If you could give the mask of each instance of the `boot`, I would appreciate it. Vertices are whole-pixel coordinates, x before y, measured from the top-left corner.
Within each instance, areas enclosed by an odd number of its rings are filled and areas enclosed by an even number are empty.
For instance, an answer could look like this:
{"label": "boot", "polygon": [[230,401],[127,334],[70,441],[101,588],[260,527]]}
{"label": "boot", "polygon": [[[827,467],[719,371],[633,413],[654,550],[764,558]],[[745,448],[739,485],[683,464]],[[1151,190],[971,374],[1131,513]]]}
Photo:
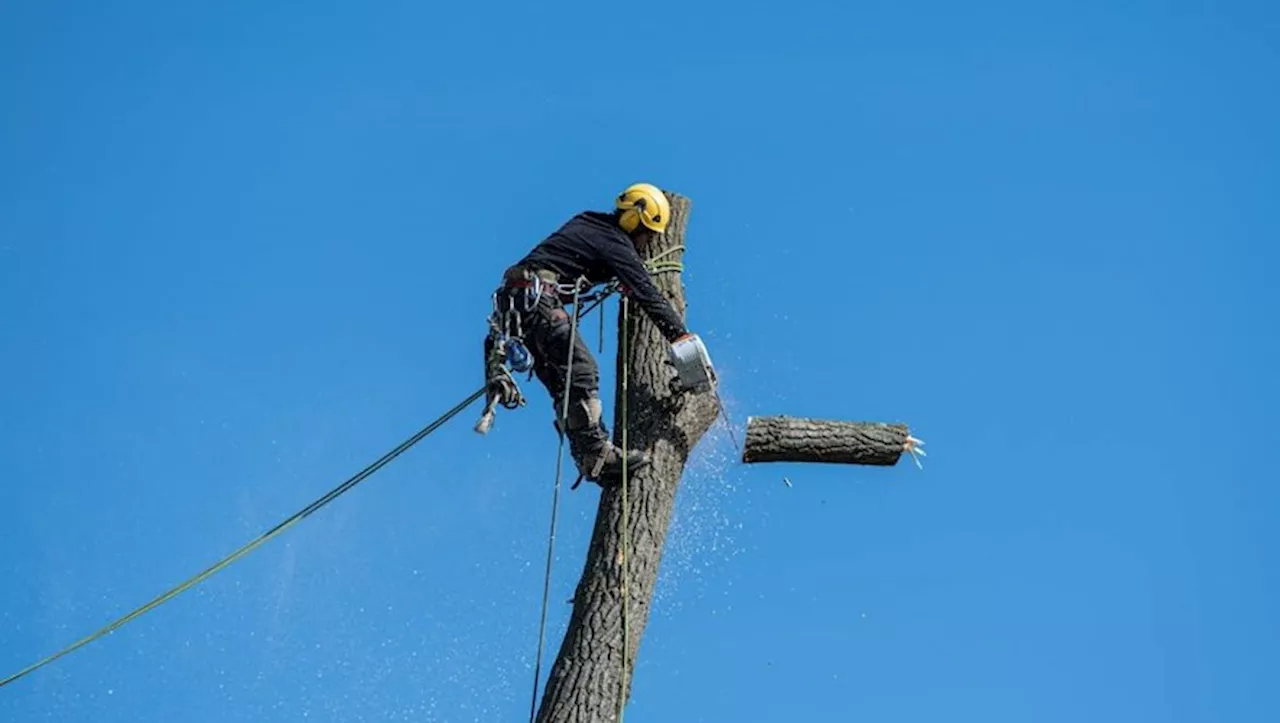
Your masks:
{"label": "boot", "polygon": [[[612,443],[601,421],[600,403],[598,398],[592,397],[572,405],[568,419],[568,440],[571,454],[583,478],[604,486],[620,482],[623,463],[623,451]],[[625,454],[628,474],[649,464],[649,456],[638,450],[630,450]]]}
{"label": "boot", "polygon": [[[570,449],[578,468],[584,479],[594,482],[603,487],[620,483],[623,469],[624,451],[607,439],[601,440],[593,435],[590,439],[576,441],[574,436],[570,436]],[[639,450],[630,450],[625,453],[628,476],[648,464],[650,460],[645,453]]]}

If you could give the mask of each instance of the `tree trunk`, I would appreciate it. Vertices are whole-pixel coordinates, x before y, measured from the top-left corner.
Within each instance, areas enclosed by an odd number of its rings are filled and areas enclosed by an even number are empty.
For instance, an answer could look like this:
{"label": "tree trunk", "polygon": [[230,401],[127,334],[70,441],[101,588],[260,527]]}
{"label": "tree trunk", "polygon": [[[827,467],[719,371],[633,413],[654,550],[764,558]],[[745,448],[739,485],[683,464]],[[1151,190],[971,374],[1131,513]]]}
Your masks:
{"label": "tree trunk", "polygon": [[832,421],[778,416],[780,417],[749,417],[743,454],[743,463],[784,462],[828,463],[893,466],[907,449],[908,429],[906,425],[869,422]]}
{"label": "tree trunk", "polygon": [[[546,685],[537,718],[542,723],[592,723],[617,719],[620,701],[629,698],[632,672],[647,619],[678,485],[690,453],[715,420],[719,411],[714,394],[674,396],[669,386],[675,370],[666,362],[669,346],[638,307],[620,304],[618,378],[613,430],[616,443],[623,446],[622,433],[626,429],[626,447],[648,451],[651,464],[628,474],[627,513],[629,536],[626,552],[626,676],[624,681],[622,556],[623,493],[618,485],[602,490],[594,529],[581,580],[576,590],[570,622]],[[690,201],[668,192],[673,214],[666,233],[652,241],[641,255],[650,259],[661,254],[663,262],[681,260]],[[683,318],[685,303],[679,272],[655,275],[655,282]],[[624,373],[627,379],[626,420],[622,409]]]}

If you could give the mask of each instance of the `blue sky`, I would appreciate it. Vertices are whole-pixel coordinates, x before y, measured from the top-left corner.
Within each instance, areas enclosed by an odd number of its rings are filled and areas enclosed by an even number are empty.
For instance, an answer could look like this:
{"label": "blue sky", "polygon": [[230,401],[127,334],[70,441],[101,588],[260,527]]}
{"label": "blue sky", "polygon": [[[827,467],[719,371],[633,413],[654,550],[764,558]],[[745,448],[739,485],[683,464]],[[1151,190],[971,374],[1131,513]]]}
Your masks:
{"label": "blue sky", "polygon": [[[1267,454],[1276,444],[1277,294],[1280,96],[1276,9],[1263,2],[817,3],[651,6],[377,3],[174,4],[142,1],[124,4],[9,2],[0,16],[0,473],[4,482],[0,657],[4,676],[145,602],[310,502],[476,388],[488,295],[504,267],[575,211],[603,207],[632,180],[659,182],[693,198],[688,259],[689,323],[708,340],[735,425],[756,413],[907,422],[929,445],[926,469],[740,465],[723,426],[703,440],[684,482],[627,721],[1276,721],[1280,710],[1272,672],[1280,668],[1278,492]],[[478,406],[360,487],[236,565],[127,627],[0,691],[0,719],[19,721],[521,721],[530,693],[555,450],[548,399],[529,383],[530,408],[502,415],[489,438],[471,432]],[[579,574],[598,493],[586,487],[564,496],[552,601],[567,601]],[[554,652],[570,608],[557,604],[548,631]],[[605,338],[606,389],[615,346]]]}

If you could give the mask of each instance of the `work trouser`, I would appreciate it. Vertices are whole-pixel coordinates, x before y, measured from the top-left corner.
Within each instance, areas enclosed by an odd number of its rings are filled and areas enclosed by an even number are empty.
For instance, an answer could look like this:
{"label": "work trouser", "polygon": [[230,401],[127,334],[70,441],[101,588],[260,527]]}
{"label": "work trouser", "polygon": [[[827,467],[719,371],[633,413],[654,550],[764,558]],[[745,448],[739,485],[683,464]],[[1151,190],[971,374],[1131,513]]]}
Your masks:
{"label": "work trouser", "polygon": [[[567,423],[565,430],[571,452],[580,467],[593,467],[609,446],[608,432],[602,420],[602,407],[599,395],[599,368],[596,360],[584,341],[581,328],[574,330],[572,318],[553,288],[546,288],[540,295],[533,289],[516,287],[508,283],[499,289],[494,297],[497,310],[514,312],[518,319],[518,334],[534,357],[533,372],[552,398],[557,430],[563,417]],[[566,381],[568,385],[568,410],[564,410]]]}

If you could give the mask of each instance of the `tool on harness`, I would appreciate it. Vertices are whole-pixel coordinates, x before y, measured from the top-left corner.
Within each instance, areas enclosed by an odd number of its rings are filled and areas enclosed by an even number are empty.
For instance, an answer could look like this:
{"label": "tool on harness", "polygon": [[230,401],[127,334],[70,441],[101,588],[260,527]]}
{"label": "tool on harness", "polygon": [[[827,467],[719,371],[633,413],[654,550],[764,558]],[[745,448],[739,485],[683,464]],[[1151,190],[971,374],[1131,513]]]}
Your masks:
{"label": "tool on harness", "polygon": [[525,405],[526,401],[514,379],[512,372],[520,373],[531,372],[534,365],[534,357],[528,348],[518,337],[509,333],[513,323],[518,327],[519,321],[517,316],[500,309],[495,294],[494,310],[489,319],[489,332],[485,339],[485,385],[487,400],[481,416],[473,428],[479,434],[486,435],[491,428],[495,418],[496,406],[500,404],[507,409],[514,409]]}
{"label": "tool on harness", "polygon": [[533,369],[534,363],[532,354],[520,339],[508,337],[503,342],[506,349],[505,360],[512,371],[519,373],[527,373]]}
{"label": "tool on harness", "polygon": [[718,381],[707,350],[699,336],[691,333],[677,340],[669,349],[669,359],[675,368],[677,375],[672,384],[674,391],[688,391],[699,393],[712,390]]}
{"label": "tool on harness", "polygon": [[514,409],[526,405],[526,400],[509,371],[500,364],[487,363],[486,383],[485,388],[487,397],[485,406],[481,416],[473,428],[479,434],[486,435],[491,428],[496,415],[496,407],[500,404],[507,409]]}

